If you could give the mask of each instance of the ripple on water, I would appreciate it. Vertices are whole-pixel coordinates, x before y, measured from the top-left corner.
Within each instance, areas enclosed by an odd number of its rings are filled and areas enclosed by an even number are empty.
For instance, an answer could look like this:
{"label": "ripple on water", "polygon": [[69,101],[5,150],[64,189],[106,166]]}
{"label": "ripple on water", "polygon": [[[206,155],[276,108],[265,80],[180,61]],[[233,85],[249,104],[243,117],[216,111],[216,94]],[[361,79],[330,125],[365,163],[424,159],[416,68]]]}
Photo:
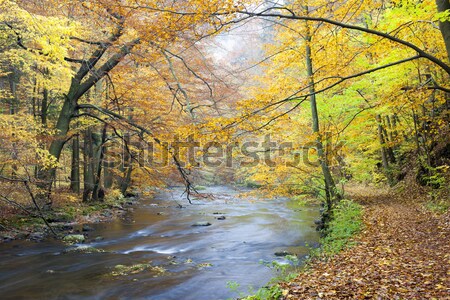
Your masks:
{"label": "ripple on water", "polygon": [[167,255],[181,253],[185,252],[189,250],[189,248],[176,248],[178,247],[166,248],[157,247],[153,246],[138,246],[132,248],[132,249],[120,251],[118,252],[124,254],[129,254],[137,252],[153,252],[155,253]]}

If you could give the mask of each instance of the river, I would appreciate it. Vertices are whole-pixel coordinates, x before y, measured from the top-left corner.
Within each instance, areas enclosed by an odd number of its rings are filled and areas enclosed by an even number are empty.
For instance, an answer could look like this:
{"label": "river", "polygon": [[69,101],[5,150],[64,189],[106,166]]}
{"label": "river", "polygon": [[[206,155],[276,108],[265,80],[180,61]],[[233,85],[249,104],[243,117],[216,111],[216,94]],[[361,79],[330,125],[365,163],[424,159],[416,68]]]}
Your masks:
{"label": "river", "polygon": [[[249,196],[241,197],[239,191],[231,187],[219,186],[207,188],[203,193],[211,193],[215,198],[195,201],[190,205],[181,196],[181,189],[175,189],[162,192],[152,199],[143,199],[124,218],[108,223],[92,224],[94,231],[88,232],[89,236],[85,244],[106,251],[98,253],[67,252],[67,247],[62,242],[50,239],[39,243],[28,241],[15,241],[0,245],[0,299],[99,299],[214,300],[236,298],[238,293],[227,287],[227,283],[234,282],[240,284],[239,291],[246,293],[252,287],[256,289],[264,285],[276,274],[261,262],[283,262],[284,258],[275,256],[275,252],[284,251],[304,257],[308,254],[308,245],[316,245],[320,237],[315,230],[313,221],[318,217],[318,207],[298,207],[286,198],[270,199],[257,199]],[[130,265],[150,264],[159,268],[128,270],[125,275],[117,275],[117,265],[132,266]],[[211,226],[191,226],[199,222],[209,222]],[[182,203],[184,208],[179,208],[177,203]]]}

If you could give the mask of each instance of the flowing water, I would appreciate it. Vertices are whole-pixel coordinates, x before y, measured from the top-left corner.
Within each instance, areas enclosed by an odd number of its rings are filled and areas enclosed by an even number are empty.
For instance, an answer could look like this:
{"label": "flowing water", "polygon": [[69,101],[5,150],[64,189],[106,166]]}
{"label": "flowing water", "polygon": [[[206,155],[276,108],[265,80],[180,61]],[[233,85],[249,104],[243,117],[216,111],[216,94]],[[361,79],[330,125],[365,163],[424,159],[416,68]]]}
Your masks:
{"label": "flowing water", "polygon": [[[176,189],[161,193],[155,199],[142,199],[136,207],[122,219],[111,222],[91,225],[95,230],[90,232],[86,244],[106,252],[90,253],[68,252],[67,246],[58,241],[50,240],[39,243],[24,241],[17,241],[0,245],[0,299],[153,299],[210,300],[236,298],[237,293],[226,286],[228,282],[238,282],[240,291],[245,292],[251,287],[256,289],[266,284],[276,273],[261,262],[283,261],[283,258],[275,256],[275,252],[284,251],[303,257],[308,253],[308,245],[316,245],[319,237],[314,228],[313,220],[318,217],[318,207],[296,207],[287,199],[257,199],[250,197],[239,197],[239,192],[233,188],[221,186],[210,188],[203,192],[213,194],[215,198],[196,201],[191,205],[181,198],[181,189]],[[117,265],[138,265],[134,271],[127,269],[126,275],[114,274]],[[148,268],[142,270],[138,267],[151,262],[151,266],[158,266],[167,270],[161,274],[158,269]],[[209,222],[211,226],[191,226],[198,222]],[[183,204],[184,208],[177,207],[177,202]],[[100,235],[104,240],[95,240]]]}

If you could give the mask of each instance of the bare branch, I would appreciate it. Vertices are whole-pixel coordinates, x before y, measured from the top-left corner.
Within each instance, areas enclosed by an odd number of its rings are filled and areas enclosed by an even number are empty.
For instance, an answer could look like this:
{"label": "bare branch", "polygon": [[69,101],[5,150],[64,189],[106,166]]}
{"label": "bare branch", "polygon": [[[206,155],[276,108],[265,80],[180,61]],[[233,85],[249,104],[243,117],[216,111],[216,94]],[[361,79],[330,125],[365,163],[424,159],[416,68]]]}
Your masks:
{"label": "bare branch", "polygon": [[[29,194],[32,201],[36,209],[39,213],[39,217],[43,220],[45,224],[50,230],[52,234],[56,237],[57,237],[57,235],[53,228],[48,222],[44,216],[41,209],[38,204],[29,184],[29,179],[9,178],[0,175],[0,179],[11,182],[19,182],[23,183],[26,189]],[[28,212],[26,209],[20,206],[24,211]],[[6,198],[2,196],[3,200],[8,199]],[[29,213],[30,215],[34,215],[30,212]]]}
{"label": "bare branch", "polygon": [[[119,52],[111,56],[108,60],[87,79],[83,82],[78,90],[77,89],[78,98],[88,91],[90,88],[102,78],[117,65],[121,62],[124,57],[130,53],[132,48],[138,44],[140,41],[139,37],[121,47]],[[89,67],[95,65],[106,50],[107,49],[98,49],[89,62],[85,67]],[[82,67],[76,76],[78,77],[81,76],[86,75],[87,71]],[[98,57],[96,56],[101,55]]]}
{"label": "bare branch", "polygon": [[0,200],[1,200],[6,203],[10,205],[14,206],[22,210],[29,215],[35,217],[37,217],[38,216],[27,209],[22,205],[14,201],[3,195],[0,195]]}
{"label": "bare branch", "polygon": [[183,95],[185,99],[186,103],[187,110],[191,116],[194,121],[196,120],[196,116],[192,108],[192,104],[189,96],[185,89],[182,86],[177,75],[176,74],[172,61],[168,55],[167,56],[168,51],[163,49],[162,51],[161,51],[167,62],[172,76],[176,82],[178,89]]}
{"label": "bare branch", "polygon": [[69,39],[77,41],[91,45],[94,45],[106,47],[111,46],[111,43],[109,42],[105,42],[91,41],[83,39],[78,37],[72,36],[70,36]]}
{"label": "bare branch", "polygon": [[29,182],[25,180],[24,179],[23,183],[25,186],[32,200],[32,201],[39,213],[39,215],[46,225],[50,230],[55,237],[57,237],[57,233],[55,232],[53,228],[48,222],[44,216],[39,206],[36,201],[35,197],[29,185]]}
{"label": "bare branch", "polygon": [[194,76],[205,84],[209,90],[210,94],[210,97],[213,97],[213,91],[209,83],[194,71],[187,63],[184,58],[178,55],[173,53],[167,49],[164,51],[175,57],[179,59],[183,64],[188,71],[194,75]]}
{"label": "bare branch", "polygon": [[[343,77],[332,77],[335,78],[339,78],[339,80],[334,83],[312,93],[305,95],[297,96],[299,92],[299,91],[297,92],[291,98],[287,98],[282,101],[288,101],[297,100],[306,96],[310,96],[313,94],[319,94],[324,92],[348,80],[366,75],[377,71],[408,62],[414,60],[421,58],[423,56],[417,55],[408,58],[387,64],[371,69],[358,73]],[[304,88],[300,90],[301,91],[305,89],[306,88]],[[325,79],[324,79],[320,81],[327,80]],[[316,82],[315,85],[317,84]]]}

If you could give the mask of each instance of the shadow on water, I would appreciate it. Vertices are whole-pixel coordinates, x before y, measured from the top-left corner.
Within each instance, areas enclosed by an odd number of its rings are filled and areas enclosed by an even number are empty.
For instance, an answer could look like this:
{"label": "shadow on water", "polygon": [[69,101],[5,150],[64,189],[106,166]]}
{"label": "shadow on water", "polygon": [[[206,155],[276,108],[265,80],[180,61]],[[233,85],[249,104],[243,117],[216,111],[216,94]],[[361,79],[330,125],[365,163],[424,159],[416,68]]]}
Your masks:
{"label": "shadow on water", "polygon": [[[176,189],[161,193],[154,199],[143,199],[137,208],[123,219],[109,223],[93,224],[94,230],[85,244],[106,251],[101,253],[66,252],[66,246],[56,240],[39,243],[20,241],[0,245],[0,283],[1,299],[159,299],[207,300],[224,299],[237,296],[234,292],[227,288],[227,282],[238,282],[245,292],[249,286],[257,288],[263,285],[274,276],[274,272],[260,262],[279,260],[273,253],[283,251],[297,254],[300,258],[308,253],[307,245],[315,245],[320,237],[313,227],[313,220],[318,217],[318,207],[304,207],[292,209],[287,199],[254,199],[238,196],[239,192],[231,187],[210,187],[204,192],[215,194],[214,200],[200,200],[181,209],[177,207],[177,203],[186,203],[180,196],[182,190]],[[111,275],[117,265],[132,266],[151,262],[151,266],[159,266],[167,270],[162,273],[160,269],[148,268],[118,276]],[[199,222],[210,223],[210,226],[191,226]],[[101,236],[104,240],[94,241],[96,236]]]}

